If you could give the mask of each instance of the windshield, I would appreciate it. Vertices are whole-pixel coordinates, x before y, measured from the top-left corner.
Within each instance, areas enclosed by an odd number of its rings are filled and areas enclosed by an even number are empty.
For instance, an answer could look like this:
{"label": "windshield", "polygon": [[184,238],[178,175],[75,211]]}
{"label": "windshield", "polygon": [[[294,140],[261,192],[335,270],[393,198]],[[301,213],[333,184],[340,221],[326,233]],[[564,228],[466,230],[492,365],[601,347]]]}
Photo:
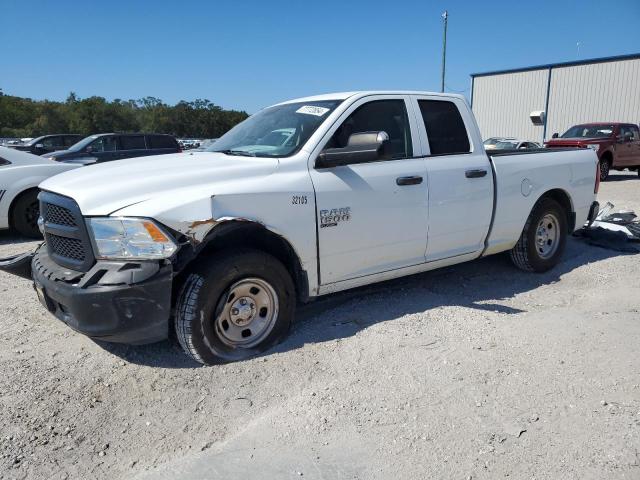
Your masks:
{"label": "windshield", "polygon": [[614,125],[577,125],[567,130],[560,138],[603,138],[611,136],[614,130]]}
{"label": "windshield", "polygon": [[289,156],[297,152],[306,142],[319,126],[341,102],[339,99],[328,101],[319,101],[299,102],[273,106],[260,111],[236,126],[215,142],[207,151],[222,152],[231,155],[246,155],[264,157],[280,157]]}
{"label": "windshield", "polygon": [[85,150],[85,149],[88,145],[99,137],[98,135],[93,135],[87,137],[72,145],[68,150],[70,151],[77,152]]}

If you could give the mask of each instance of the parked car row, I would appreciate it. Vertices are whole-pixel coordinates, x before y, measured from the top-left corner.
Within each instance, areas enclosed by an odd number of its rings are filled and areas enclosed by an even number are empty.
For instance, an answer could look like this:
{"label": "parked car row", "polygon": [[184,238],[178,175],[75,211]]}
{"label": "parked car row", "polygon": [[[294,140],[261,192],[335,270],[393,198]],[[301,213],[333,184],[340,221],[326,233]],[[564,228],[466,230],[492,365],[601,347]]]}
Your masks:
{"label": "parked car row", "polygon": [[49,177],[80,166],[138,157],[176,153],[181,151],[174,137],[162,134],[134,134],[106,133],[84,138],[80,135],[66,134],[41,136],[24,143],[0,147],[0,229],[12,228],[21,234],[30,237],[40,237],[37,222],[39,215],[38,184]]}
{"label": "parked car row", "polygon": [[[589,148],[596,152],[599,160],[600,180],[603,181],[607,179],[611,170],[621,170],[628,169],[632,171],[637,171],[640,178],[640,130],[638,125],[630,123],[600,122],[574,125],[561,135],[554,133],[551,139],[544,143],[544,148]],[[511,137],[490,137],[483,142],[486,150],[526,150],[543,148],[540,144],[536,142],[521,140]]]}

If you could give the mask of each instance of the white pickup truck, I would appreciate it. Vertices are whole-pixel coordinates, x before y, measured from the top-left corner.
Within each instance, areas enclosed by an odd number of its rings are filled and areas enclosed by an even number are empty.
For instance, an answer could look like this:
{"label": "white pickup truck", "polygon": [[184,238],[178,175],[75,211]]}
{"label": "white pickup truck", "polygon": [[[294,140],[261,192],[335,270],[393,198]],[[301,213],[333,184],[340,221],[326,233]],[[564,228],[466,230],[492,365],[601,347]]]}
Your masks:
{"label": "white pickup truck", "polygon": [[57,317],[81,333],[110,342],[145,343],[166,338],[173,327],[184,350],[197,361],[207,364],[243,359],[260,353],[287,334],[297,304],[325,294],[509,251],[515,265],[528,271],[547,271],[559,262],[568,235],[596,215],[598,182],[596,154],[591,150],[508,151],[486,155],[477,125],[463,96],[402,91],[340,93],[297,99],[263,109],[224,135],[206,151],[111,162],[59,175],[40,184],[40,224],[46,242],[32,254],[0,262],[0,268],[32,277],[41,302]]}

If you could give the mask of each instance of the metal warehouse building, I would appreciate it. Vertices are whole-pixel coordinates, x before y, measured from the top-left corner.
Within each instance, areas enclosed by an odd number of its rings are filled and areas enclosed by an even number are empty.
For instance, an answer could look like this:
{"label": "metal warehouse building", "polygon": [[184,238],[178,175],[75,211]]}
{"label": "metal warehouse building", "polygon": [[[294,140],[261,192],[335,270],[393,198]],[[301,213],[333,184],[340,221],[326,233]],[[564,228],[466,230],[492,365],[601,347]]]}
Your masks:
{"label": "metal warehouse building", "polygon": [[[511,136],[527,140],[540,141],[549,139],[554,132],[562,133],[571,126],[581,123],[602,121],[640,123],[640,54],[629,55],[553,64],[499,71],[471,74],[471,104],[484,139],[496,136]],[[540,125],[534,125],[529,116],[535,111],[545,111],[544,122]]]}

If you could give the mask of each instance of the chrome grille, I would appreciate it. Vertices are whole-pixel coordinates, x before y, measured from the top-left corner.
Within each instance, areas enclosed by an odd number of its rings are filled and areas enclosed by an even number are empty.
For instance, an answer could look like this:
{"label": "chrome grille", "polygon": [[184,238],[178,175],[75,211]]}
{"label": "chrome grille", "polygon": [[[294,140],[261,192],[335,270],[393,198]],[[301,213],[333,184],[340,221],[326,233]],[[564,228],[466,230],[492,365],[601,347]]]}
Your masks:
{"label": "chrome grille", "polygon": [[77,226],[73,214],[66,208],[57,205],[49,204],[47,208],[43,221],[58,225],[67,226]]}
{"label": "chrome grille", "polygon": [[86,254],[81,240],[72,238],[63,237],[53,234],[47,234],[47,240],[56,254],[66,258],[70,258],[81,262],[85,260]]}

